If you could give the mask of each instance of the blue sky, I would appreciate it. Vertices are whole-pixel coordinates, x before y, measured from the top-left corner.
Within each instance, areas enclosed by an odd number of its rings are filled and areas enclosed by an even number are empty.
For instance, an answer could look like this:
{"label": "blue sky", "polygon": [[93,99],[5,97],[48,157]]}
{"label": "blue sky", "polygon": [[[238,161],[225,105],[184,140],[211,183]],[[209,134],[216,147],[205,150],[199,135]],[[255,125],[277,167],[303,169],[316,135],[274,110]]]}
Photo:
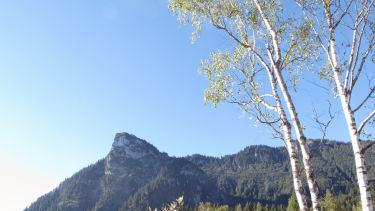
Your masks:
{"label": "blue sky", "polygon": [[[281,141],[272,139],[267,128],[257,127],[235,106],[222,104],[215,109],[203,102],[203,92],[207,84],[204,78],[197,73],[198,64],[212,52],[231,45],[231,40],[209,27],[203,31],[202,36],[193,46],[190,39],[191,27],[180,25],[168,9],[165,0],[93,1],[3,1],[0,10],[0,154],[2,168],[8,169],[4,179],[11,190],[24,195],[24,201],[17,203],[19,207],[15,209],[4,196],[0,197],[0,206],[7,206],[7,210],[24,208],[38,196],[50,190],[63,180],[82,168],[106,156],[110,149],[115,133],[128,132],[148,141],[161,150],[175,156],[183,156],[196,153],[217,156],[235,153],[249,145],[262,144],[280,147]],[[308,86],[295,95],[297,108],[303,111],[310,108],[310,104],[321,105],[315,99],[321,92]],[[338,132],[343,125],[337,120],[333,129],[329,131],[329,138],[347,141],[347,134]],[[307,130],[308,137],[320,137],[316,130]],[[311,119],[311,113],[301,113],[302,118]],[[28,184],[27,188],[22,188],[20,184]],[[307,121],[308,126],[314,122]],[[13,175],[24,175],[21,178]]]}

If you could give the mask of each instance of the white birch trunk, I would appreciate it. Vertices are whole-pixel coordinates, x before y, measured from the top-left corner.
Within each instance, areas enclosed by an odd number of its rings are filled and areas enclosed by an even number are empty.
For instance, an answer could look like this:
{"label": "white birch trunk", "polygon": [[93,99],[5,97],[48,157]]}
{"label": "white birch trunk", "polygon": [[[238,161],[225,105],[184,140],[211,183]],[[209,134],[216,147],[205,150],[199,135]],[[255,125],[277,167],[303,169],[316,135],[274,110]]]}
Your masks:
{"label": "white birch trunk", "polygon": [[337,89],[338,89],[339,95],[341,102],[342,107],[345,117],[350,136],[355,160],[356,172],[359,188],[363,211],[373,211],[373,206],[367,178],[367,172],[364,155],[361,152],[359,136],[356,122],[355,121],[354,114],[350,106],[349,102],[348,95],[344,87],[341,77],[341,73],[338,67],[338,58],[336,50],[336,44],[333,35],[330,41],[332,62],[333,66],[334,77]]}
{"label": "white birch trunk", "polygon": [[272,89],[277,105],[277,111],[279,115],[282,122],[285,140],[288,153],[291,165],[294,189],[299,207],[301,211],[309,211],[309,209],[306,198],[306,194],[302,184],[302,180],[301,175],[300,166],[298,158],[297,148],[295,143],[292,139],[291,130],[291,126],[289,122],[278,93],[276,80],[274,74],[268,70],[268,74]]}
{"label": "white birch trunk", "polygon": [[305,189],[303,188],[303,184],[302,184],[300,167],[298,157],[296,144],[294,142],[291,138],[290,132],[290,128],[288,132],[290,137],[286,137],[287,149],[289,154],[289,158],[291,163],[292,172],[294,189],[299,206],[300,210],[303,211],[309,211],[309,208],[306,199]]}
{"label": "white birch trunk", "polygon": [[272,60],[274,59],[269,50],[269,58],[271,62],[275,72],[277,80],[281,89],[283,96],[288,108],[297,137],[299,143],[301,147],[301,149],[308,185],[310,192],[314,211],[321,211],[320,195],[311,163],[310,158],[310,154],[306,138],[304,135],[296,110],[291,97],[288,90],[280,69],[281,59],[281,51],[279,47],[277,35],[276,31],[272,27],[263,10],[258,1],[259,0],[253,0],[256,5],[261,16],[265,24],[265,26],[270,34],[272,39],[272,44],[274,48],[276,59],[276,61]]}
{"label": "white birch trunk", "polygon": [[287,88],[286,84],[281,73],[281,72],[276,65],[275,71],[278,82],[281,89],[288,108],[297,137],[299,143],[301,147],[301,149],[306,176],[311,196],[311,199],[314,211],[320,211],[321,209],[320,193],[317,185],[313,168],[311,164],[309,148],[308,147],[306,138],[304,135],[302,127],[292,100]]}

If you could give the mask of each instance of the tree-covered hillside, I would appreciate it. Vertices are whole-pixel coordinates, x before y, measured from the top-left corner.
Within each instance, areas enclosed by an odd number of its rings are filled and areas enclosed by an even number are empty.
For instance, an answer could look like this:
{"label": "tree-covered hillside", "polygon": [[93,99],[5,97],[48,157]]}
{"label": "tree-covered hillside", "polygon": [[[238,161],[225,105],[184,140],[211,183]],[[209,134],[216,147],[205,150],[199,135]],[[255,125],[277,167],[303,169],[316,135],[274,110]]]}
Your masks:
{"label": "tree-covered hillside", "polygon": [[[60,184],[58,188],[40,198],[29,206],[26,211],[38,210],[42,211],[55,210],[145,210],[148,206],[161,208],[163,204],[171,202],[183,194],[185,205],[195,206],[201,202],[210,202],[214,204],[226,204],[232,208],[238,204],[255,203],[281,205],[286,207],[293,192],[292,181],[288,156],[285,147],[251,146],[246,148],[238,153],[218,158],[196,155],[180,158],[170,157],[165,153],[160,153],[157,149],[147,142],[127,133],[123,133],[116,136],[112,149],[106,158],[80,171]],[[336,197],[340,192],[347,193],[356,187],[353,154],[350,144],[332,141],[326,141],[315,153],[312,162],[317,174],[318,183],[322,196],[329,189]],[[369,176],[374,177],[375,150],[371,149],[366,153],[369,169]],[[320,146],[318,141],[310,141],[311,148]]]}

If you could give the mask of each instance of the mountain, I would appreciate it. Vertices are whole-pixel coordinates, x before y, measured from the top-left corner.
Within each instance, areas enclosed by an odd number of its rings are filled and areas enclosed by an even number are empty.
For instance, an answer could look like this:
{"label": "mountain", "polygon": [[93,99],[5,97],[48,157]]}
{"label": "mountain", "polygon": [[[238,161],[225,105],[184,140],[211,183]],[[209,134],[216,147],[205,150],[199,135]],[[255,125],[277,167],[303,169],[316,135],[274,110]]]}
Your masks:
{"label": "mountain", "polygon": [[[158,151],[154,146],[135,136],[127,133],[118,133],[115,137],[111,150],[105,158],[81,170],[61,183],[57,188],[43,196],[29,206],[25,211],[45,211],[66,210],[73,211],[96,210],[146,210],[147,206],[158,207],[183,195],[185,203],[193,205],[203,201],[232,205],[249,201],[257,201],[270,204],[286,204],[292,192],[292,180],[289,161],[286,149],[282,147],[254,146],[248,147],[236,154],[219,158],[196,155],[181,158],[171,157],[164,153]],[[327,188],[334,193],[342,192],[346,193],[355,186],[354,158],[350,144],[332,141],[326,141],[321,147],[318,141],[311,141],[310,148],[319,148],[312,159],[314,168],[316,172],[320,189],[323,194]],[[375,176],[375,149],[370,149],[367,153],[367,159],[369,176]]]}

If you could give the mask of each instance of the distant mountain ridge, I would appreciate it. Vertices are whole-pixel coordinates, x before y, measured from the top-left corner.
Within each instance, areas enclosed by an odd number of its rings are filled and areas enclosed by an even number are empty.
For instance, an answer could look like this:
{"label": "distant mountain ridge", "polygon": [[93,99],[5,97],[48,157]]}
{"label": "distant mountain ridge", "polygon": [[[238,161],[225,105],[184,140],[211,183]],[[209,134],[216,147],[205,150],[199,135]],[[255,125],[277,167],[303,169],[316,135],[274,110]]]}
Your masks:
{"label": "distant mountain ridge", "polygon": [[[146,210],[147,206],[158,207],[183,195],[185,203],[193,205],[201,201],[232,205],[249,201],[259,201],[264,203],[285,204],[293,191],[289,160],[286,149],[282,147],[254,146],[247,147],[239,153],[218,158],[199,155],[194,155],[181,158],[170,157],[165,153],[161,152],[148,142],[128,133],[118,133],[115,137],[111,150],[105,158],[81,170],[63,182],[54,190],[40,197],[25,210],[30,211],[67,210],[71,211],[96,210]],[[312,159],[321,193],[330,188],[333,193],[346,192],[355,186],[354,160],[350,144],[332,141],[324,143]],[[368,171],[370,177],[375,175],[375,149],[370,149],[367,153]],[[312,141],[310,145],[313,149],[318,147],[318,141]]]}

